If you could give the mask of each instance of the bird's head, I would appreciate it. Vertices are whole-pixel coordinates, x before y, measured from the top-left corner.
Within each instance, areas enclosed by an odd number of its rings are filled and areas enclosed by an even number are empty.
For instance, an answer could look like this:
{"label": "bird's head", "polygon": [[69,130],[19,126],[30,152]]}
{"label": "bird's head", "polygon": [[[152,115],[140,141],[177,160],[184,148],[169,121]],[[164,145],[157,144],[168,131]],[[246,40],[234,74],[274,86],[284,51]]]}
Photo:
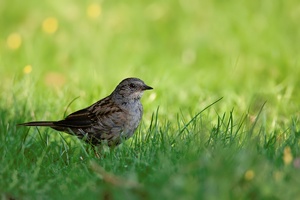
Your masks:
{"label": "bird's head", "polygon": [[144,91],[153,89],[153,88],[147,85],[141,80],[137,78],[126,78],[120,82],[114,91],[113,90],[112,96],[117,97],[118,99],[122,98],[123,99],[128,99],[128,101],[137,100],[139,100],[142,96]]}

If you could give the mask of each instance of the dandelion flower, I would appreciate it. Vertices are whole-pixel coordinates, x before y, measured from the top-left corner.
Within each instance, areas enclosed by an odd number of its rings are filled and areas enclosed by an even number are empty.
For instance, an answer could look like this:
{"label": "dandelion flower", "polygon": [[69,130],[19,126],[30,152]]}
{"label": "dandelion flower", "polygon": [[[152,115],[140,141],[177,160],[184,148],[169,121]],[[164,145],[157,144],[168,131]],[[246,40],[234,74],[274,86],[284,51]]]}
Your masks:
{"label": "dandelion flower", "polygon": [[244,176],[247,181],[249,181],[253,179],[255,175],[254,171],[252,170],[247,170]]}
{"label": "dandelion flower", "polygon": [[293,160],[293,156],[291,152],[291,148],[288,146],[284,148],[283,156],[283,160],[285,165],[289,165]]}
{"label": "dandelion flower", "polygon": [[16,33],[13,33],[9,35],[6,42],[7,42],[8,49],[9,48],[13,50],[16,50],[17,49],[21,46],[22,42],[22,38],[21,38],[20,34]]}
{"label": "dandelion flower", "polygon": [[23,70],[24,75],[25,74],[27,74],[31,73],[32,69],[32,66],[30,65],[26,65]]}
{"label": "dandelion flower", "polygon": [[100,16],[101,12],[101,8],[99,4],[93,3],[94,4],[90,4],[87,9],[87,16],[91,19],[96,19]]}
{"label": "dandelion flower", "polygon": [[56,18],[52,17],[49,17],[45,19],[42,24],[42,28],[45,33],[52,34],[56,32],[58,28],[58,22]]}

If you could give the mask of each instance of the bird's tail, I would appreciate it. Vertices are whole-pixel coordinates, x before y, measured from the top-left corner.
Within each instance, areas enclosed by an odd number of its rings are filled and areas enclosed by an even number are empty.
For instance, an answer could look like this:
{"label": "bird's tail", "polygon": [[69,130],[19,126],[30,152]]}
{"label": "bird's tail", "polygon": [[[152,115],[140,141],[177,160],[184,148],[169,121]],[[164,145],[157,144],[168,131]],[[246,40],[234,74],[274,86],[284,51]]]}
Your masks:
{"label": "bird's tail", "polygon": [[20,126],[43,126],[50,127],[54,126],[54,121],[32,121],[34,122],[29,122],[18,124]]}

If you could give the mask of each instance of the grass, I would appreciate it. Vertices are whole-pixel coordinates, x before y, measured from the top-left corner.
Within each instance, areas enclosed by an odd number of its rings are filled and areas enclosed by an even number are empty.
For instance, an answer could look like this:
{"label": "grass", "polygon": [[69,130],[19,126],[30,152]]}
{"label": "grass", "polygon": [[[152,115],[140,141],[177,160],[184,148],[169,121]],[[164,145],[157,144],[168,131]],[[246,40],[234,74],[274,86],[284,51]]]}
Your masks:
{"label": "grass", "polygon": [[[284,2],[267,0],[263,2],[229,0],[225,2],[200,0],[146,2],[132,0],[125,3],[114,1],[91,1],[85,2],[63,1],[46,1],[42,3],[31,0],[25,3],[14,1],[0,1],[0,8],[0,68],[0,153],[0,191],[2,199],[162,199],[297,199],[299,195],[300,152],[299,147],[299,101],[300,97],[299,82],[300,69],[298,65],[300,45],[299,8],[297,1]],[[71,136],[45,128],[32,128],[16,127],[17,123],[33,120],[51,120],[63,118],[65,114],[87,106],[109,94],[121,79],[131,76],[140,77],[149,85],[154,87],[154,91],[146,92],[142,100],[144,107],[143,121],[133,138],[113,150],[99,149],[103,155],[98,160],[90,146]]]}

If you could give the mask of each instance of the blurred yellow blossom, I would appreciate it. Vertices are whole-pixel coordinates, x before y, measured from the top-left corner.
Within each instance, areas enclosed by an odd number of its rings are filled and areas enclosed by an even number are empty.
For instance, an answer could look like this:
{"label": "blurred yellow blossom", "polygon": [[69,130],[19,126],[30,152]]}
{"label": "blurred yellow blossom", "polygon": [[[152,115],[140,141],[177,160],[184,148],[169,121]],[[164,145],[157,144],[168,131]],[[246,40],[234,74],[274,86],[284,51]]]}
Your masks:
{"label": "blurred yellow blossom", "polygon": [[25,74],[27,74],[31,73],[32,69],[32,66],[30,65],[26,65],[23,70],[24,75]]}
{"label": "blurred yellow blossom", "polygon": [[244,176],[247,181],[249,181],[253,179],[255,175],[255,174],[253,170],[248,170],[246,171]]}
{"label": "blurred yellow blossom", "polygon": [[49,17],[47,18],[43,21],[42,26],[43,31],[49,34],[52,34],[56,32],[58,28],[58,22],[56,18],[52,17]]}
{"label": "blurred yellow blossom", "polygon": [[285,165],[289,165],[293,160],[293,156],[291,152],[291,148],[288,146],[284,148],[283,156],[283,160]]}
{"label": "blurred yellow blossom", "polygon": [[101,8],[99,4],[95,3],[91,4],[90,4],[87,9],[87,16],[92,19],[95,19],[99,17],[101,13]]}
{"label": "blurred yellow blossom", "polygon": [[6,42],[7,42],[8,49],[9,48],[14,50],[17,49],[21,46],[22,42],[22,38],[21,38],[20,34],[16,33],[13,33],[9,35]]}

